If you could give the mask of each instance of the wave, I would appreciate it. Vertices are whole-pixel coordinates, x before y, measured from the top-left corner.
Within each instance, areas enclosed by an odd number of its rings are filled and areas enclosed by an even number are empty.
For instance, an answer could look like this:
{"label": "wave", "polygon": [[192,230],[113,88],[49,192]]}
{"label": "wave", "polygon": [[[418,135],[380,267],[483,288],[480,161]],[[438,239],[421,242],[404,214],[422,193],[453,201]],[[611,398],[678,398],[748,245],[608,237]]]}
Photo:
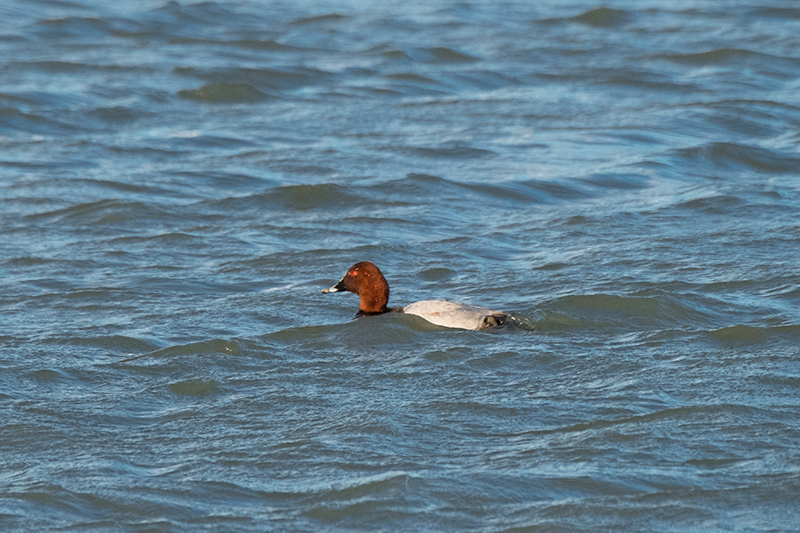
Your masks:
{"label": "wave", "polygon": [[474,159],[481,159],[497,155],[492,151],[487,149],[474,147],[461,143],[451,143],[437,146],[414,146],[392,145],[387,148],[392,151],[418,157],[434,159],[453,159],[457,160]]}
{"label": "wave", "polygon": [[413,516],[413,509],[408,509],[403,504],[408,497],[417,478],[403,472],[388,472],[371,476],[362,476],[342,486],[335,485],[319,490],[303,513],[308,517],[322,523],[340,523],[344,521],[357,521],[359,516],[369,515],[379,509],[387,516],[396,518]]}
{"label": "wave", "polygon": [[241,12],[231,5],[224,3],[211,1],[195,3],[181,3],[174,0],[170,0],[161,6],[145,14],[139,19],[150,26],[164,30],[163,25],[167,25],[178,28],[182,26],[188,29],[200,26],[217,26],[220,20],[237,21],[241,23],[247,22],[250,17],[247,13]]}
{"label": "wave", "polygon": [[774,17],[782,21],[784,20],[791,19],[800,20],[800,8],[778,7],[764,6],[766,7],[757,7],[753,9],[753,16],[761,16]]}
{"label": "wave", "polygon": [[131,123],[138,120],[152,117],[154,114],[147,110],[138,107],[118,106],[108,106],[106,107],[97,107],[89,110],[85,113],[89,117],[112,123]]}
{"label": "wave", "polygon": [[762,420],[766,417],[779,418],[774,411],[750,405],[727,403],[708,403],[665,408],[642,414],[634,414],[617,418],[600,418],[595,420],[550,428],[514,433],[506,433],[496,435],[515,441],[526,442],[533,436],[540,436],[602,431],[608,428],[629,425],[641,425],[645,427],[665,422],[676,421],[691,421],[696,423],[698,419],[711,420],[718,420],[725,417],[733,417],[739,419],[757,419]]}
{"label": "wave", "polygon": [[409,54],[411,57],[421,61],[438,64],[455,63],[472,63],[478,61],[478,57],[468,54],[452,48],[439,46],[440,47],[421,48]]}
{"label": "wave", "polygon": [[187,396],[206,396],[219,391],[220,385],[216,380],[210,379],[193,379],[174,382],[169,385],[169,389],[176,394]]}
{"label": "wave", "polygon": [[40,19],[37,23],[37,29],[40,36],[52,39],[57,39],[104,35],[111,35],[114,30],[114,26],[110,19],[94,17],[69,16],[53,18],[51,17]]}
{"label": "wave", "polygon": [[567,199],[584,198],[591,195],[576,181],[524,180],[490,181],[486,182],[461,181],[428,174],[411,173],[403,178],[387,181],[370,188],[378,193],[383,193],[423,201],[434,195],[439,198],[454,197],[461,201],[465,198],[474,197],[498,201],[504,204],[511,202],[526,205],[556,203]]}
{"label": "wave", "polygon": [[[20,110],[16,107],[0,107],[0,132],[7,131],[11,133],[24,132],[38,134],[49,135],[56,131],[68,131],[72,132],[76,131],[76,126],[67,122],[54,119],[51,115]],[[25,161],[1,160],[0,165],[15,168],[36,168],[55,167],[53,163],[38,161]],[[9,157],[8,153],[3,156]]]}
{"label": "wave", "polygon": [[289,91],[328,82],[334,76],[329,72],[316,68],[296,66],[298,67],[247,68],[243,67],[223,68],[219,69],[192,67],[175,67],[174,73],[181,76],[199,79],[209,82],[208,86],[213,88],[217,86],[239,88],[243,86],[250,86],[249,91],[256,90],[265,94],[272,92]]}
{"label": "wave", "polygon": [[[224,339],[213,339],[209,340],[175,345],[154,350],[147,353],[134,356],[113,363],[114,365],[125,364],[150,358],[155,359],[165,359],[184,356],[191,356],[209,354],[216,354],[237,356],[239,354],[240,346],[238,342]],[[202,388],[203,384],[198,387]]]}
{"label": "wave", "polygon": [[699,52],[664,55],[663,58],[676,63],[705,66],[714,65],[730,65],[741,69],[744,65],[780,67],[778,66],[797,68],[800,64],[800,60],[793,58],[762,53],[740,48],[722,48],[703,52]]}
{"label": "wave", "polygon": [[221,83],[217,84],[209,84],[197,89],[178,90],[178,96],[185,99],[211,103],[246,103],[259,102],[268,99],[269,95],[263,92],[251,85],[246,83]]}
{"label": "wave", "polygon": [[341,13],[326,13],[324,14],[296,18],[289,23],[297,26],[316,25],[346,21],[352,17]]}
{"label": "wave", "polygon": [[78,337],[61,338],[59,337],[51,339],[49,342],[79,346],[85,346],[101,348],[109,350],[124,352],[152,352],[158,349],[158,345],[152,341],[121,335],[112,335],[108,336]]}
{"label": "wave", "polygon": [[624,296],[608,294],[573,295],[561,297],[530,311],[519,313],[519,319],[525,326],[541,332],[575,331],[604,329],[615,332],[628,332],[645,340],[658,341],[688,335],[705,337],[714,341],[732,345],[760,344],[772,340],[793,342],[800,334],[800,325],[784,324],[770,326],[741,324],[720,327],[719,324],[732,319],[724,310],[717,309],[721,304],[697,295],[673,295],[665,293],[654,296]]}
{"label": "wave", "polygon": [[760,344],[772,338],[778,337],[788,339],[796,339],[800,338],[800,325],[790,325],[770,326],[768,327],[740,324],[709,331],[708,333],[711,338],[715,340],[726,344],[737,345]]}
{"label": "wave", "polygon": [[158,206],[154,203],[113,199],[106,199],[81,203],[67,207],[25,216],[30,220],[49,220],[61,223],[70,223],[76,225],[103,226],[119,224],[145,219],[154,220],[164,220],[172,218],[169,210]]}
{"label": "wave", "polygon": [[227,40],[223,39],[190,37],[187,36],[183,37],[176,37],[172,42],[183,44],[191,44],[201,46],[216,46],[228,48],[239,48],[247,50],[255,50],[265,52],[269,52],[288,53],[293,52],[306,53],[312,51],[308,48],[283,44],[274,39],[235,39]]}
{"label": "wave", "polygon": [[673,152],[673,157],[682,161],[676,165],[683,166],[690,164],[711,167],[728,170],[740,170],[744,168],[763,173],[795,173],[800,166],[800,157],[792,153],[757,146],[726,142],[714,142],[704,145],[678,149]]}
{"label": "wave", "polygon": [[338,323],[322,325],[309,325],[290,327],[266,335],[265,340],[282,343],[293,343],[300,342],[314,347],[315,350],[328,350],[336,352],[341,346],[395,346],[412,345],[419,340],[419,335],[443,330],[416,316],[391,313],[374,317],[368,317],[360,319],[352,319],[358,307],[357,300],[351,300],[352,308],[342,317],[341,311],[330,309],[330,317],[341,316],[345,321]]}
{"label": "wave", "polygon": [[267,191],[255,194],[229,198],[208,202],[209,206],[226,211],[238,211],[246,207],[253,208],[263,208],[268,206],[293,211],[327,210],[341,208],[351,208],[375,201],[365,196],[354,192],[350,187],[333,183],[321,183],[319,184],[287,185],[276,187]]}
{"label": "wave", "polygon": [[597,28],[612,28],[617,27],[629,22],[631,16],[628,11],[605,7],[599,7],[585,12],[573,18],[573,21],[589,26]]}
{"label": "wave", "polygon": [[579,329],[587,327],[604,327],[613,326],[639,329],[643,327],[668,327],[687,326],[695,328],[700,324],[711,322],[712,316],[701,310],[690,301],[667,294],[661,294],[654,296],[625,296],[609,294],[566,295],[541,307],[538,312],[539,316],[535,323],[537,329],[544,330]]}

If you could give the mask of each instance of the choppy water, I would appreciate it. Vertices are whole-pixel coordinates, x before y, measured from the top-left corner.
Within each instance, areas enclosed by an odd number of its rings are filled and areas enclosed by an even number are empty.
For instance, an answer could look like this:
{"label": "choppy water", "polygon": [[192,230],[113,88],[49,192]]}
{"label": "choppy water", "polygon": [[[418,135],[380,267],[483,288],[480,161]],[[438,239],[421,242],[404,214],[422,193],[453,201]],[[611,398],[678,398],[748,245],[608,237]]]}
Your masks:
{"label": "choppy water", "polygon": [[[670,531],[684,529],[790,531],[800,522],[800,10],[794,1],[585,2],[404,2],[129,2],[9,0],[0,7],[0,523],[1,529],[266,530]],[[353,319],[357,297],[319,293],[361,259],[378,263],[390,281],[394,305],[444,297],[511,311],[522,325],[481,332],[443,330],[401,315]]]}

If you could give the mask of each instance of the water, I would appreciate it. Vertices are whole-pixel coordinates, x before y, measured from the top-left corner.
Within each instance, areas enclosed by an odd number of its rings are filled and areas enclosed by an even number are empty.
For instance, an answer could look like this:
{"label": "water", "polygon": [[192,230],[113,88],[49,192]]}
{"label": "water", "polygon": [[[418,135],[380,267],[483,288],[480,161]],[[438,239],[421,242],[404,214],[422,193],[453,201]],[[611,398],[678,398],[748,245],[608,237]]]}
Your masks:
{"label": "water", "polygon": [[[368,531],[796,530],[800,517],[800,55],[800,12],[794,2],[575,2],[426,2],[393,4],[360,2],[127,2],[10,0],[0,6],[0,355],[0,526],[3,530]],[[378,263],[392,286],[391,305],[442,297],[512,312],[518,324],[486,332],[442,330],[401,314],[353,320],[358,298],[349,294],[320,294],[356,261]]]}

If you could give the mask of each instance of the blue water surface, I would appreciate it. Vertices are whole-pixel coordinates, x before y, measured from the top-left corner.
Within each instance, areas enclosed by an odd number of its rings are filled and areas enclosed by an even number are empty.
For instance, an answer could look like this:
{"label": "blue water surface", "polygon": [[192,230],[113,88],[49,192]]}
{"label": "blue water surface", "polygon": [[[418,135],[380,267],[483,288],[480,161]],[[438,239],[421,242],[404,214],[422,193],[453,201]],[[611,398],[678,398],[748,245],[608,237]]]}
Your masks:
{"label": "blue water surface", "polygon": [[[0,9],[0,527],[4,531],[65,530],[263,531],[794,531],[800,521],[800,12],[794,1],[556,2],[373,2],[345,1],[128,2],[7,0]],[[359,299],[351,294],[321,294],[358,261],[374,261],[390,281],[392,306],[436,297],[504,310],[515,317],[511,324],[486,331],[449,330],[400,314],[353,319]]]}

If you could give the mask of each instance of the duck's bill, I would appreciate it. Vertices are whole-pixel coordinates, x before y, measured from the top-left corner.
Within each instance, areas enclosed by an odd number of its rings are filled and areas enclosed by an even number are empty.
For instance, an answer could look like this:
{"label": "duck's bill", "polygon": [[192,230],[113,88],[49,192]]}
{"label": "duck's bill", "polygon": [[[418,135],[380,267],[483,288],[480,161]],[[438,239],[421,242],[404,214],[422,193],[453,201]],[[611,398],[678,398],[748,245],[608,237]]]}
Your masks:
{"label": "duck's bill", "polygon": [[325,289],[322,290],[322,293],[331,293],[345,291],[345,288],[344,279],[343,279],[333,286],[329,288]]}

